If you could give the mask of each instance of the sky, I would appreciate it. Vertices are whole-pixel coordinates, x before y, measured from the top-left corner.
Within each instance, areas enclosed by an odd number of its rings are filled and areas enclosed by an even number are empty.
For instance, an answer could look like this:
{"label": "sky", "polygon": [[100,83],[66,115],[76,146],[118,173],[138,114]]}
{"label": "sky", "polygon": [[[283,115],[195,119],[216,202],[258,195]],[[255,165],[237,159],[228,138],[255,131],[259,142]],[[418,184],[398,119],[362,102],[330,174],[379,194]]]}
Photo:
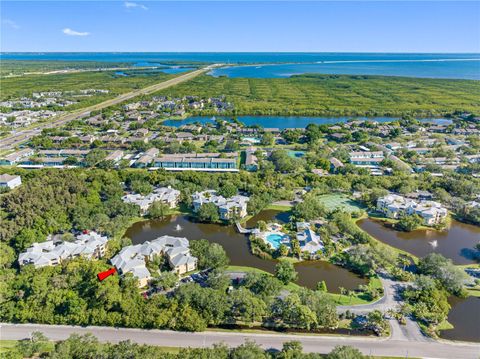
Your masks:
{"label": "sky", "polygon": [[239,2],[227,1],[223,2],[109,1],[2,1],[0,3],[1,28],[0,37],[0,52],[11,52],[89,51],[156,52],[258,52],[434,52],[447,53],[480,52],[480,2],[439,1],[371,2],[356,1],[320,2]]}

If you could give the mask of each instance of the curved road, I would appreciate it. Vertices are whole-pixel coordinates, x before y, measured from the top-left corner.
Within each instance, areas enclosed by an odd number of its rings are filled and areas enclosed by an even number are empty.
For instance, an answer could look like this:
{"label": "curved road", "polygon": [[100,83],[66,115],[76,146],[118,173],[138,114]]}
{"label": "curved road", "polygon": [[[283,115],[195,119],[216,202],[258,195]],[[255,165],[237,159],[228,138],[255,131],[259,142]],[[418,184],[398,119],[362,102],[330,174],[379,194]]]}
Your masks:
{"label": "curved road", "polygon": [[[342,313],[348,310],[353,313],[359,315],[365,315],[374,310],[378,310],[385,314],[389,309],[398,310],[403,303],[403,302],[400,292],[410,283],[401,282],[392,280],[386,273],[378,273],[383,286],[384,294],[382,298],[372,303],[361,305],[337,306],[337,312]],[[410,318],[406,318],[406,325],[399,325],[398,321],[394,319],[390,319],[389,322],[391,330],[391,339],[414,341],[422,342],[431,341],[433,340],[423,334],[418,324]]]}
{"label": "curved road", "polygon": [[122,94],[114,98],[86,108],[80,109],[68,114],[64,115],[45,123],[40,123],[26,129],[17,131],[17,132],[0,139],[0,151],[11,149],[35,136],[40,134],[42,129],[61,126],[71,121],[88,117],[92,111],[95,111],[119,104],[138,96],[150,94],[158,91],[178,84],[191,79],[219,65],[215,64],[201,69],[184,74],[160,83],[148,86],[147,87]]}
{"label": "curved road", "polygon": [[392,338],[387,339],[382,338],[342,336],[291,335],[287,334],[257,334],[237,332],[203,332],[195,333],[177,332],[166,330],[150,330],[104,327],[89,327],[25,324],[0,324],[0,336],[2,340],[17,340],[29,338],[32,332],[39,331],[43,333],[51,340],[64,340],[74,333],[80,334],[93,333],[100,341],[115,343],[126,340],[130,340],[136,343],[172,347],[209,347],[216,343],[224,343],[232,347],[240,345],[247,339],[253,340],[265,348],[281,349],[284,342],[292,340],[297,340],[301,342],[305,352],[327,353],[337,345],[349,345],[357,348],[367,355],[384,356],[417,357],[459,359],[469,359],[478,358],[480,354],[480,345],[473,343],[458,343],[442,341],[417,342]]}

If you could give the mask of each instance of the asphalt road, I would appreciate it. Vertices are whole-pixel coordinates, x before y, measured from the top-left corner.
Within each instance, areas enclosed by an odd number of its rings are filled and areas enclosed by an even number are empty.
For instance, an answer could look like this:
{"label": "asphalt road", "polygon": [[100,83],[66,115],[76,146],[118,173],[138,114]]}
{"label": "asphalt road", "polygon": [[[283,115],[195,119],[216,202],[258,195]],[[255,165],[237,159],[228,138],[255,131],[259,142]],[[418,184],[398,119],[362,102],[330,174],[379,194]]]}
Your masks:
{"label": "asphalt road", "polygon": [[147,95],[189,80],[209,70],[218,65],[211,65],[211,66],[187,73],[157,84],[151,85],[147,87],[122,94],[114,98],[89,107],[77,110],[74,112],[64,115],[45,123],[39,123],[27,129],[20,130],[12,134],[0,139],[0,150],[7,150],[13,148],[35,136],[39,135],[44,128],[59,127],[71,121],[84,118],[89,116],[91,111],[95,111],[116,105],[141,95]]}
{"label": "asphalt road", "polygon": [[62,340],[74,333],[82,334],[91,333],[101,341],[114,343],[128,339],[136,343],[172,347],[209,347],[216,343],[224,343],[232,347],[240,345],[247,339],[253,340],[265,348],[281,349],[283,343],[290,340],[297,340],[301,342],[305,352],[327,353],[337,345],[349,345],[357,348],[367,355],[410,357],[461,359],[480,358],[480,344],[472,343],[458,343],[442,341],[434,341],[422,342],[394,339],[363,337],[341,336],[294,335],[280,334],[256,334],[236,332],[205,332],[195,333],[177,332],[165,330],[149,330],[103,327],[85,327],[27,324],[0,324],[0,339],[5,340],[17,340],[29,338],[32,332],[39,331],[43,333],[52,340]]}

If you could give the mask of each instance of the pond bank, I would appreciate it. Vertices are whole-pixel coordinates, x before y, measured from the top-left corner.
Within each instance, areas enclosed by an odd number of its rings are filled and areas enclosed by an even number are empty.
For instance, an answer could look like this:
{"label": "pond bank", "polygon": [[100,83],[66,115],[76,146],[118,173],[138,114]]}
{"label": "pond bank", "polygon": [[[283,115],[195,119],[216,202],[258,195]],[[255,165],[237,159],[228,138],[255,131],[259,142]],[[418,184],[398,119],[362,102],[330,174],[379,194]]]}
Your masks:
{"label": "pond bank", "polygon": [[[230,259],[231,265],[257,268],[273,274],[277,262],[274,260],[262,259],[250,253],[247,236],[238,233],[232,225],[197,223],[186,214],[168,216],[159,220],[149,220],[135,223],[126,231],[125,236],[131,239],[134,244],[142,243],[148,240],[152,240],[162,235],[182,236],[192,240],[204,239],[222,245]],[[344,268],[325,261],[307,261],[295,263],[295,267],[299,277],[297,284],[310,288],[315,288],[318,282],[324,280],[329,291],[333,293],[340,293],[339,286],[349,290],[357,289],[360,284],[367,284],[368,280],[360,277]],[[249,226],[261,219],[266,219],[275,212],[267,214],[262,214],[255,216],[248,221]]]}
{"label": "pond bank", "polygon": [[452,260],[454,264],[472,264],[476,263],[472,255],[474,247],[480,237],[480,227],[463,223],[452,219],[449,227],[443,231],[431,230],[417,230],[410,232],[403,232],[397,231],[384,225],[382,221],[371,218],[366,218],[358,221],[357,224],[360,228],[379,241],[412,254],[418,257],[423,257],[430,253],[438,253]]}

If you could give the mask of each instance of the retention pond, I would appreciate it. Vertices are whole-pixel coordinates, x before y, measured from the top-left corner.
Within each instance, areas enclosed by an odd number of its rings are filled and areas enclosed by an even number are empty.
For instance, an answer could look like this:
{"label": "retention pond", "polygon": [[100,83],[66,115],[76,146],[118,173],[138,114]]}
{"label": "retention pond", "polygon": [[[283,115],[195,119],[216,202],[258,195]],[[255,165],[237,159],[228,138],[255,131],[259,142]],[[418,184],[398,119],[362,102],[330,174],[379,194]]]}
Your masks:
{"label": "retention pond", "polygon": [[379,240],[394,247],[401,249],[414,255],[419,257],[423,257],[432,252],[438,253],[452,260],[454,264],[468,264],[477,263],[474,259],[474,247],[478,242],[480,238],[480,227],[459,222],[460,221],[452,220],[449,228],[443,231],[431,230],[418,230],[410,232],[402,232],[394,230],[389,224],[372,218],[369,218],[358,221],[358,225],[369,234]]}
{"label": "retention pond", "polygon": [[[142,243],[148,240],[152,240],[162,235],[182,236],[190,240],[206,239],[210,242],[222,245],[230,259],[232,265],[252,267],[273,273],[276,264],[275,260],[262,259],[251,254],[246,236],[237,232],[233,225],[225,225],[198,223],[187,215],[173,215],[160,220],[150,220],[136,223],[129,228],[125,235],[131,239],[134,244]],[[348,270],[325,261],[308,261],[295,264],[299,279],[298,284],[314,289],[318,282],[324,280],[330,292],[339,293],[339,287],[351,290],[356,289],[361,284],[366,284],[367,280],[356,275]],[[260,219],[268,221],[274,218],[278,220],[287,219],[286,215],[276,211],[265,211],[248,221],[247,225],[251,226]]]}

